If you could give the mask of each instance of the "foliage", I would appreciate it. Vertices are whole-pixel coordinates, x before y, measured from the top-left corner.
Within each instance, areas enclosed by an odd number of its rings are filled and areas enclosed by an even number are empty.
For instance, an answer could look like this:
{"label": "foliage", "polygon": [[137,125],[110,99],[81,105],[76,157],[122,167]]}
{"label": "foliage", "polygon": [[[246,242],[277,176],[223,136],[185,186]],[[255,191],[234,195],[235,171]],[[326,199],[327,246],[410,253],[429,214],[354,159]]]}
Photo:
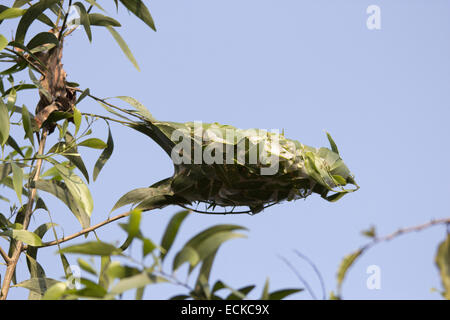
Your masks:
{"label": "foliage", "polygon": [[[184,219],[188,217],[190,211],[181,211],[174,215],[169,222],[159,245],[143,235],[139,227],[141,211],[135,209],[129,217],[128,223],[120,225],[127,233],[127,239],[121,247],[99,241],[87,242],[62,248],[59,252],[63,255],[72,254],[87,255],[100,258],[101,262],[98,269],[93,265],[94,259],[86,260],[82,258],[77,259],[79,268],[92,277],[76,278],[70,275],[66,281],[59,281],[45,277],[33,277],[17,284],[16,287],[22,287],[44,299],[113,299],[121,297],[127,291],[134,290],[136,299],[142,298],[144,290],[150,286],[161,283],[170,283],[183,288],[186,292],[176,296],[171,299],[244,299],[256,286],[250,285],[240,289],[234,289],[219,280],[210,285],[210,276],[214,260],[222,244],[231,239],[245,237],[236,231],[244,228],[232,225],[216,225],[205,230],[190,239],[175,256],[174,262],[171,269],[167,271],[162,266],[167,255]],[[292,294],[302,291],[302,289],[286,289],[269,292],[267,288],[260,296],[266,299],[282,299]],[[197,266],[198,274],[195,281],[181,281],[174,274],[184,263],[189,265],[189,276]],[[138,259],[126,255],[126,248],[134,242],[140,242],[142,256]],[[113,260],[112,256],[119,258]]]}
{"label": "foliage", "polygon": [[[11,203],[9,215],[0,213],[0,236],[11,244],[8,252],[0,251],[7,267],[2,286],[2,298],[5,299],[11,285],[28,289],[30,299],[55,299],[94,298],[109,299],[121,297],[125,291],[136,290],[136,298],[142,298],[145,286],[168,281],[187,289],[186,293],[175,298],[210,299],[243,299],[254,289],[254,285],[233,289],[220,280],[210,285],[210,276],[214,261],[223,243],[231,239],[244,237],[242,227],[235,225],[219,225],[211,227],[192,237],[175,256],[171,270],[166,272],[162,266],[189,211],[178,212],[170,221],[159,246],[140,231],[141,210],[137,209],[121,214],[103,224],[128,216],[128,223],[119,225],[128,233],[125,241],[120,247],[98,240],[61,247],[61,243],[97,229],[91,223],[94,202],[88,186],[91,180],[96,180],[114,151],[114,141],[109,122],[137,127],[141,122],[127,120],[118,111],[128,112],[90,94],[90,89],[81,90],[77,83],[67,81],[62,62],[64,40],[81,24],[89,41],[95,41],[94,28],[106,28],[133,65],[139,70],[137,62],[125,41],[116,29],[122,26],[117,20],[109,16],[97,1],[88,0],[79,2],[51,0],[35,1],[14,1],[12,8],[0,4],[0,24],[6,19],[18,19],[14,39],[8,41],[5,35],[0,35],[0,62],[8,67],[0,72],[0,143],[2,150],[0,168],[0,184],[14,192],[16,200],[1,196],[1,200]],[[61,239],[57,239],[56,226],[51,220],[32,231],[28,230],[31,217],[37,210],[48,210],[45,200],[48,194],[60,200],[80,223],[80,233]],[[45,266],[38,262],[37,251],[54,245],[58,246],[66,280],[60,281],[46,277]],[[156,32],[155,23],[146,5],[140,0],[115,0],[117,10],[121,5]],[[69,259],[72,254],[99,257],[101,266],[97,269],[91,262],[79,257],[77,261],[80,269],[95,279],[81,278],[70,269]],[[86,98],[94,99],[112,113],[114,118],[81,112],[80,104]],[[34,108],[16,103],[22,90],[34,90],[37,94],[36,113],[29,112]],[[184,283],[175,277],[174,272],[185,264],[189,265],[189,276],[198,268],[198,275],[194,284]],[[289,289],[269,292],[267,280],[261,297],[265,299],[282,299],[302,289]],[[16,281],[15,270],[21,254],[25,254],[30,276],[28,280]],[[83,161],[82,148],[89,148],[100,152],[92,174]],[[108,126],[107,140],[94,136],[92,125],[101,118]],[[127,247],[138,241],[142,247],[142,256],[139,263],[132,257],[127,255]],[[152,200],[146,202],[146,209],[160,206],[165,198],[156,192]],[[48,30],[29,35],[30,26],[40,22]],[[118,97],[124,101],[139,107],[145,116],[145,108],[129,97]],[[80,16],[78,21],[69,19],[71,8],[76,8]],[[42,240],[48,231],[52,231],[56,241],[46,242]],[[132,203],[136,193],[123,200],[121,205]],[[43,170],[45,162],[47,170]]]}
{"label": "foliage", "polygon": [[[348,183],[357,186],[352,175],[340,157],[336,144],[327,132],[330,148],[312,148],[278,134],[266,133],[260,134],[219,124],[205,124],[210,139],[200,145],[202,153],[219,146],[235,148],[241,143],[245,144],[245,156],[253,149],[265,148],[271,140],[281,141],[282,149],[267,152],[280,157],[280,170],[273,176],[263,176],[256,171],[274,163],[247,165],[235,156],[231,165],[175,165],[175,175],[149,186],[130,191],[117,201],[112,210],[133,204],[135,209],[120,214],[97,225],[91,226],[94,202],[88,186],[91,181],[96,181],[115,149],[110,123],[119,123],[148,136],[171,156],[177,141],[171,135],[178,128],[194,143],[198,142],[193,134],[196,124],[157,121],[143,105],[131,97],[121,96],[115,98],[126,104],[126,108],[115,106],[110,100],[95,97],[89,88],[81,89],[79,84],[68,81],[61,61],[66,37],[81,26],[89,42],[95,41],[95,28],[105,28],[134,67],[139,70],[138,62],[122,36],[117,30],[122,27],[120,22],[110,16],[96,0],[71,1],[55,0],[14,0],[11,7],[0,5],[0,25],[6,20],[17,22],[14,38],[8,39],[6,34],[0,34],[0,64],[5,67],[0,71],[0,185],[11,192],[0,194],[0,200],[9,207],[9,213],[0,212],[0,237],[9,243],[9,250],[0,249],[6,270],[2,277],[1,299],[6,299],[11,285],[28,289],[30,299],[113,299],[122,297],[125,292],[134,290],[136,299],[142,299],[146,287],[160,283],[170,283],[181,287],[184,291],[172,299],[246,299],[256,286],[252,284],[235,289],[220,280],[211,283],[211,272],[216,257],[225,241],[245,237],[245,229],[237,225],[217,225],[206,229],[193,236],[175,253],[173,245],[185,219],[189,216],[190,210],[180,211],[171,218],[159,245],[141,232],[140,225],[143,211],[175,204],[182,207],[198,202],[205,202],[214,210],[215,206],[249,206],[247,213],[256,213],[280,201],[304,198],[315,192],[331,202],[354,190],[344,188]],[[81,231],[59,239],[46,202],[49,195],[61,201],[80,224]],[[69,245],[62,243],[89,234],[100,227],[128,216],[128,222],[120,225],[127,234],[121,247],[98,240]],[[65,281],[48,278],[38,256],[39,250],[58,246],[58,253],[65,272]],[[338,291],[331,298],[341,299],[342,284],[349,270],[358,257],[375,243],[391,239],[376,236],[374,228],[363,233],[374,241],[344,258],[338,272]],[[117,11],[126,10],[142,21],[143,25],[156,31],[155,22],[143,0],[114,0]],[[436,257],[436,264],[441,274],[444,298],[449,298],[449,237],[440,244]],[[283,299],[304,289],[294,287],[270,292],[268,278],[259,299]],[[109,114],[103,115],[82,112],[82,101],[95,99]],[[17,281],[15,272],[20,256],[25,256],[30,279]],[[92,171],[86,166],[81,152],[85,147],[100,153]],[[17,105],[23,90],[34,90],[36,98],[36,106]],[[32,215],[40,209],[49,212],[49,221],[39,226],[30,226]],[[100,120],[105,122],[108,131],[106,139],[93,132],[93,124]],[[69,260],[75,254],[78,265],[89,277],[80,277],[70,267]],[[138,260],[126,254],[130,244],[141,246],[141,256]],[[234,132],[236,139],[224,141],[219,139],[227,129]],[[175,276],[183,266],[187,267],[188,280],[183,281]],[[78,20],[70,20],[70,8],[76,8],[80,15]],[[169,270],[164,262],[173,251],[173,262]],[[42,240],[51,231],[56,240],[47,242]],[[30,35],[31,26],[38,31]],[[94,258],[85,260],[85,254]]]}

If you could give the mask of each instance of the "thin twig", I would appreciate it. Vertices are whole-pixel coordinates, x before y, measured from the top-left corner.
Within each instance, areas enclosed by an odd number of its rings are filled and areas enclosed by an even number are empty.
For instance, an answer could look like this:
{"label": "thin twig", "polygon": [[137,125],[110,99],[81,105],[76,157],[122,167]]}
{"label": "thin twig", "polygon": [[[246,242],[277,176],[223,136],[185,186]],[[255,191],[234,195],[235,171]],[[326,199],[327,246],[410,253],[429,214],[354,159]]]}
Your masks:
{"label": "thin twig", "polygon": [[325,283],[323,278],[318,268],[317,267],[308,257],[297,250],[294,250],[294,251],[299,257],[303,259],[309,264],[310,264],[316,274],[319,279],[321,285],[322,293],[322,299],[325,300],[326,300],[326,292]]}
{"label": "thin twig", "polygon": [[102,119],[119,123],[127,125],[131,125],[134,123],[130,122],[122,121],[120,120],[105,116],[101,115],[99,115],[91,113],[80,113],[85,116],[96,117]]}
{"label": "thin twig", "polygon": [[302,282],[306,289],[314,300],[317,300],[317,298],[309,284],[294,267],[287,259],[281,256],[278,257],[283,260],[286,264],[294,273],[301,282]]}
{"label": "thin twig", "polygon": [[370,242],[362,247],[361,248],[362,252],[377,244],[381,242],[384,242],[389,241],[401,235],[413,232],[416,232],[421,231],[430,227],[442,224],[450,224],[450,218],[442,218],[440,219],[434,219],[429,222],[420,225],[404,228],[399,229],[396,231],[392,233],[385,236],[380,237],[376,237]]}
{"label": "thin twig", "polygon": [[69,3],[68,10],[65,15],[64,18],[62,26],[58,36],[58,41],[61,41],[62,37],[66,27],[67,19],[69,15],[71,6],[72,6],[72,0],[69,0]]}
{"label": "thin twig", "polygon": [[[429,222],[414,226],[399,229],[392,233],[384,236],[378,237],[374,237],[372,241],[360,247],[358,251],[359,253],[356,259],[359,259],[365,252],[377,244],[395,239],[399,236],[410,233],[414,232],[418,232],[431,227],[444,224],[450,225],[450,218],[443,218],[439,219],[434,219]],[[342,282],[338,287],[338,296],[342,298]],[[352,267],[355,263],[356,260],[352,262]]]}
{"label": "thin twig", "polygon": [[[125,217],[129,215],[131,213],[130,211],[115,216],[106,220],[103,221],[95,225],[84,229],[69,236],[60,238],[60,239],[48,242],[43,243],[39,248],[46,247],[48,247],[60,244],[78,237],[93,231],[99,228],[112,222]],[[27,250],[27,246],[23,246],[23,250]]]}
{"label": "thin twig", "polygon": [[8,266],[10,264],[11,260],[7,253],[0,247],[0,255],[2,256]]}

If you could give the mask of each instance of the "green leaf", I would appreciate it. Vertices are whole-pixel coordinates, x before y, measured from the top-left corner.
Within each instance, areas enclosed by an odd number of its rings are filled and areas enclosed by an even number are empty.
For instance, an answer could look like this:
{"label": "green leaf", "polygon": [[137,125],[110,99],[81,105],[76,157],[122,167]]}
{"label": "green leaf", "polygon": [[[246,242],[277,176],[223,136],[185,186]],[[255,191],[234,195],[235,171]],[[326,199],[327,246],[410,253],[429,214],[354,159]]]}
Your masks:
{"label": "green leaf", "polygon": [[84,0],[87,2],[91,5],[96,7],[101,10],[105,12],[105,10],[98,4],[96,0]]}
{"label": "green leaf", "polygon": [[69,191],[65,183],[60,181],[50,180],[45,180],[41,179],[33,183],[34,187],[40,190],[50,193],[65,203],[78,220],[83,228],[89,227],[90,223],[90,216],[75,200]]}
{"label": "green leaf", "polygon": [[24,104],[22,107],[22,120],[23,126],[25,133],[25,135],[34,147],[34,140],[32,124],[30,117],[30,114],[28,110]]}
{"label": "green leaf", "polygon": [[0,51],[1,51],[8,45],[8,41],[4,36],[0,34]]}
{"label": "green leaf", "polygon": [[27,32],[29,28],[33,21],[37,18],[47,9],[51,6],[59,2],[59,0],[42,0],[28,8],[22,17],[17,27],[16,32],[15,41],[23,44]]}
{"label": "green leaf", "polygon": [[145,106],[135,99],[131,97],[125,96],[117,96],[116,98],[120,99],[126,102],[138,110],[140,115],[141,115],[148,120],[152,122],[155,122],[156,120]]}
{"label": "green leaf", "polygon": [[84,28],[88,38],[91,43],[92,41],[92,35],[90,25],[90,19],[85,7],[81,2],[76,2],[74,5],[78,7],[80,10],[80,21]]}
{"label": "green leaf", "polygon": [[269,279],[267,278],[265,282],[265,284],[263,290],[262,295],[260,299],[261,300],[269,300]]}
{"label": "green leaf", "polygon": [[78,150],[75,139],[73,137],[69,132],[65,132],[65,134],[64,138],[66,142],[66,144],[63,149],[67,146],[71,146],[72,147],[65,152],[69,154],[62,155],[65,157],[80,170],[83,175],[88,183],[89,183],[89,174],[87,169],[80,155],[76,155],[74,154],[78,154]]}
{"label": "green leaf", "polygon": [[161,241],[161,245],[165,250],[165,252],[161,252],[161,260],[164,260],[165,256],[172,246],[173,243],[175,239],[179,229],[182,223],[187,216],[190,212],[189,210],[185,210],[177,213],[172,217],[167,226],[164,233]]}
{"label": "green leaf", "polygon": [[58,40],[54,34],[55,33],[47,32],[42,32],[40,33],[39,33],[35,36],[28,42],[27,47],[31,52],[34,52],[36,48],[40,47],[45,45],[52,44],[56,46],[59,44]]}
{"label": "green leaf", "polygon": [[195,266],[214,252],[226,241],[235,238],[242,238],[244,235],[232,232],[236,230],[247,230],[243,227],[235,225],[228,225],[224,224],[211,227],[207,229],[190,239],[174,258],[173,265],[173,270],[178,269],[184,262],[189,262],[190,266],[190,271],[192,271]]}
{"label": "green leaf", "polygon": [[14,189],[21,205],[22,205],[22,197],[23,177],[23,173],[22,169],[13,162],[11,162],[12,171],[13,175],[13,183]]}
{"label": "green leaf", "polygon": [[103,151],[96,163],[94,167],[93,176],[94,181],[96,180],[100,172],[104,166],[107,161],[108,161],[112,154],[114,149],[114,144],[110,128],[108,128],[108,134],[107,145],[105,149]]}
{"label": "green leaf", "polygon": [[142,239],[143,243],[143,257],[145,257],[152,252],[158,247],[152,240],[147,238],[144,238]]}
{"label": "green leaf", "polygon": [[155,188],[139,188],[130,191],[121,197],[116,203],[112,209],[111,212],[128,204],[132,204],[140,202],[147,198]]}
{"label": "green leaf", "polygon": [[19,8],[28,3],[32,1],[33,0],[15,0],[13,6],[11,7],[18,8]]}
{"label": "green leaf", "polygon": [[108,31],[109,31],[120,47],[126,56],[135,67],[139,72],[140,70],[138,64],[131,51],[128,46],[124,40],[116,30],[110,26],[107,26]]}
{"label": "green leaf", "polygon": [[78,143],[78,146],[89,147],[89,148],[98,149],[105,149],[107,146],[107,144],[101,140],[97,138],[91,138]]}
{"label": "green leaf", "polygon": [[111,256],[107,255],[108,256],[101,256],[101,258],[100,273],[98,282],[100,286],[101,286],[107,290],[109,287],[111,280],[108,275],[107,271],[110,265],[114,263],[111,260]]}
{"label": "green leaf", "polygon": [[344,257],[338,269],[337,275],[337,279],[338,291],[340,297],[340,293],[342,285],[342,284],[349,269],[353,264],[358,257],[362,254],[363,250],[360,249]]}
{"label": "green leaf", "polygon": [[89,16],[90,25],[93,26],[103,26],[107,27],[110,26],[117,27],[121,27],[121,24],[113,18],[105,16],[101,14],[95,13],[90,13]]}
{"label": "green leaf", "polygon": [[51,278],[35,277],[33,277],[29,279],[14,285],[14,287],[21,287],[42,295],[46,292],[47,289],[55,284],[60,282]]}
{"label": "green leaf", "polygon": [[140,288],[144,287],[149,284],[153,284],[157,283],[168,282],[165,278],[158,276],[153,275],[147,272],[141,273],[121,280],[111,289],[111,293],[116,295],[132,289]]}
{"label": "green leaf", "polygon": [[78,258],[77,261],[80,267],[80,268],[89,273],[95,275],[97,275],[97,273],[95,269],[89,264],[90,263],[81,258]]}
{"label": "green leaf", "polygon": [[138,269],[134,267],[126,266],[122,266],[119,261],[112,261],[107,267],[105,272],[110,279],[121,279],[128,278],[130,277],[141,273],[141,270]]}
{"label": "green leaf", "polygon": [[207,299],[211,299],[211,291],[209,287],[209,283],[210,273],[217,253],[217,249],[216,251],[212,252],[209,256],[205,258],[201,266],[199,274],[196,282],[195,289],[195,293],[199,295],[200,297],[204,297]]}
{"label": "green leaf", "polygon": [[9,136],[7,141],[7,145],[11,146],[15,151],[23,157],[25,157],[21,149],[17,143],[12,136]]}
{"label": "green leaf", "polygon": [[235,290],[227,286],[225,286],[233,292],[224,300],[242,300],[246,298],[247,296],[255,287],[254,285],[249,285],[251,286],[248,286]]}
{"label": "green leaf", "polygon": [[4,103],[2,99],[0,99],[0,146],[4,146],[7,141],[9,136],[10,124],[9,116],[7,107]]}
{"label": "green leaf", "polygon": [[73,119],[75,127],[75,136],[76,136],[80,128],[81,123],[82,119],[82,117],[81,113],[78,108],[74,107],[73,110]]}
{"label": "green leaf", "polygon": [[30,231],[26,230],[7,230],[5,231],[0,233],[0,236],[6,236],[18,241],[21,241],[29,245],[34,246],[40,246],[42,245],[42,241],[40,237],[34,233]]}
{"label": "green leaf", "polygon": [[156,26],[155,28],[154,22],[150,13],[148,9],[145,5],[141,0],[120,0],[123,5],[134,14],[151,28],[155,31],[156,31]]}
{"label": "green leaf", "polygon": [[371,238],[375,238],[376,236],[376,230],[374,226],[371,226],[369,229],[365,230],[362,231],[361,234],[367,237]]}
{"label": "green leaf", "polygon": [[0,13],[0,20],[11,19],[22,16],[28,10],[16,8],[8,8]]}
{"label": "green leaf", "polygon": [[67,288],[67,286],[66,284],[62,282],[59,282],[54,284],[47,290],[42,299],[45,300],[57,300],[61,298],[64,294]]}
{"label": "green leaf", "polygon": [[84,90],[79,97],[76,102],[75,105],[78,105],[84,98],[90,94],[90,89],[88,88]]}
{"label": "green leaf", "polygon": [[446,240],[445,240],[439,244],[437,252],[435,258],[435,262],[440,272],[441,280],[443,288],[442,296],[446,299],[450,301],[450,233],[448,233]]}
{"label": "green leaf", "polygon": [[[30,272],[30,276],[33,280],[33,278],[38,278],[45,279],[46,275],[44,270],[42,266],[36,261],[36,259],[27,254],[26,257],[27,265]],[[36,291],[34,291],[30,290],[28,298],[30,300],[40,300],[47,289],[50,285],[48,285],[43,281],[39,281],[37,285],[39,286]],[[37,253],[37,248],[35,247],[27,247],[29,248],[33,248]]]}
{"label": "green leaf", "polygon": [[88,242],[81,244],[69,246],[64,248],[59,251],[62,253],[72,253],[92,255],[103,256],[117,255],[121,253],[121,250],[110,244],[104,242],[98,241],[94,241],[92,242]]}
{"label": "green leaf", "polygon": [[80,278],[80,283],[86,286],[82,289],[76,291],[75,294],[80,297],[103,298],[107,292],[105,288],[98,284],[90,280],[85,278]]}
{"label": "green leaf", "polygon": [[337,185],[345,185],[347,183],[345,179],[342,176],[338,175],[332,175],[332,177],[335,181]]}
{"label": "green leaf", "polygon": [[87,186],[80,177],[75,174],[65,167],[61,165],[56,163],[55,166],[58,171],[64,179],[67,188],[76,202],[80,205],[86,213],[90,216],[93,210],[93,200],[90,192]]}
{"label": "green leaf", "polygon": [[[31,278],[46,278],[45,272],[41,265],[36,261],[37,257],[38,247],[29,246],[26,251],[27,265],[30,272]],[[45,235],[47,231],[57,225],[53,223],[44,223],[37,228],[34,232],[37,235],[42,239]],[[41,299],[47,287],[42,284],[43,286],[41,287],[42,291],[41,293],[34,293],[30,292],[29,299]]]}
{"label": "green leaf", "polygon": [[133,238],[139,235],[139,231],[142,214],[142,210],[138,210],[134,209],[130,214],[129,218],[128,227],[127,229],[129,238]]}
{"label": "green leaf", "polygon": [[332,149],[332,151],[338,154],[339,154],[339,152],[336,144],[329,133],[327,131],[326,133],[327,137],[329,141],[331,149]]}
{"label": "green leaf", "polygon": [[303,289],[281,289],[283,290],[278,290],[271,293],[269,295],[268,299],[271,300],[281,300],[288,296],[303,291]]}

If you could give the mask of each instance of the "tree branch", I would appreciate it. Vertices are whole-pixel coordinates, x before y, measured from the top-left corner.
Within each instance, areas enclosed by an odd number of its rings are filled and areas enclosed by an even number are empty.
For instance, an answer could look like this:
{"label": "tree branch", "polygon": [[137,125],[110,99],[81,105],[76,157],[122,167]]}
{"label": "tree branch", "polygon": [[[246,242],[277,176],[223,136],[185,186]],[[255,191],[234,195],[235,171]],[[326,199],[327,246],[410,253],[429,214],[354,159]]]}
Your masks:
{"label": "tree branch", "polygon": [[[359,250],[355,252],[357,255],[355,259],[354,259],[349,267],[355,264],[356,260],[360,258],[365,252],[377,244],[380,243],[392,240],[398,237],[398,236],[414,232],[418,232],[431,227],[444,224],[450,225],[450,217],[448,218],[434,219],[429,222],[419,225],[398,229],[398,230],[390,234],[384,236],[378,237],[380,236],[375,236],[372,241],[366,244],[359,248]],[[347,270],[342,280],[337,289],[338,297],[342,297],[342,284],[345,278]]]}
{"label": "tree branch", "polygon": [[63,24],[62,24],[60,32],[58,36],[58,41],[61,41],[63,34],[67,25],[67,19],[69,15],[71,6],[72,6],[72,0],[69,0],[68,10],[65,15],[64,17]]}
{"label": "tree branch", "polygon": [[[60,238],[60,239],[44,243],[40,246],[38,248],[53,246],[60,244],[73,239],[97,229],[114,221],[118,220],[127,216],[132,212],[130,211],[115,216],[88,228],[86,228],[80,231],[69,236]],[[24,246],[21,250],[26,250],[28,246]]]}
{"label": "tree branch", "polygon": [[[0,296],[0,300],[6,300],[14,273],[21,253],[23,244],[20,240],[16,242],[14,250],[7,267],[4,278],[3,282]],[[30,220],[33,210],[32,210],[37,191],[34,187],[30,193],[28,202],[25,213],[23,224],[23,229],[25,230],[28,228]],[[39,144],[38,155],[42,155],[44,151],[46,140],[48,133],[47,129],[43,129],[40,140]],[[32,179],[34,181],[38,181],[42,167],[43,159],[38,159],[36,163],[36,169]],[[11,242],[11,246],[13,245]]]}
{"label": "tree branch", "polygon": [[2,256],[8,266],[10,264],[11,260],[7,253],[0,247],[0,255]]}
{"label": "tree branch", "polygon": [[404,228],[399,229],[396,231],[392,233],[385,236],[380,237],[376,237],[370,242],[362,247],[361,250],[364,251],[377,244],[381,242],[389,241],[401,235],[413,232],[417,232],[428,228],[436,225],[445,224],[450,224],[450,218],[443,218],[439,219],[434,219],[429,222],[420,225]]}

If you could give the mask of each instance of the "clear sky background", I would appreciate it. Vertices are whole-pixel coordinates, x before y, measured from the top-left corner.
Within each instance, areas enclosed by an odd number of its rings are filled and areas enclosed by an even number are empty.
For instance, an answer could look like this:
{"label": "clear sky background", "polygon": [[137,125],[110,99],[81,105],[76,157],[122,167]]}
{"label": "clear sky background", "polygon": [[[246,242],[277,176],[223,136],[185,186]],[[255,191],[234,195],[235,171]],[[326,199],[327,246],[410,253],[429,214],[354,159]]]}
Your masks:
{"label": "clear sky background", "polygon": [[[271,278],[271,289],[302,286],[294,274],[278,256],[285,256],[320,295],[320,285],[310,267],[292,253],[295,248],[314,261],[325,279],[327,294],[336,287],[336,272],[343,256],[369,241],[359,233],[374,224],[379,234],[391,233],[400,227],[414,225],[449,215],[450,173],[447,169],[450,152],[448,146],[450,110],[450,2],[443,0],[426,1],[410,0],[383,1],[265,0],[153,0],[148,4],[158,29],[156,33],[122,8],[117,16],[112,1],[99,1],[124,26],[118,30],[127,41],[141,68],[140,73],[130,64],[106,30],[97,27],[93,32],[94,42],[90,45],[83,30],[74,32],[65,45],[64,62],[69,81],[75,81],[98,97],[129,95],[141,101],[157,119],[183,122],[188,121],[218,122],[244,128],[284,129],[286,136],[312,146],[328,146],[324,129],[332,134],[348,167],[355,175],[361,189],[335,203],[329,203],[317,196],[272,207],[255,216],[239,215],[220,216],[192,214],[185,222],[174,246],[177,250],[193,235],[210,226],[221,223],[239,224],[248,228],[248,239],[232,240],[223,246],[215,262],[212,274],[213,280],[220,279],[235,287],[251,284],[259,285],[251,297],[259,299],[266,276]],[[439,299],[440,295],[429,290],[442,287],[434,261],[438,243],[445,238],[445,227],[436,227],[420,233],[409,234],[375,247],[360,259],[350,271],[343,288],[344,299]],[[104,220],[118,198],[131,189],[147,186],[172,174],[171,161],[152,140],[129,129],[114,125],[115,152],[96,182],[90,185],[94,200],[93,224]],[[142,231],[150,238],[158,242],[169,219],[179,208],[170,207],[143,215]],[[44,193],[55,221],[63,226],[65,235],[81,230],[78,222],[67,209],[51,196]],[[64,274],[54,247],[40,250],[38,260],[47,267],[48,276],[59,279]],[[171,285],[159,285],[147,288],[145,298],[167,298],[184,291]],[[103,241],[122,242],[126,234],[114,223],[101,229],[98,234]],[[381,7],[381,30],[368,30],[366,8],[373,4]],[[381,290],[368,290],[366,268],[375,264],[381,269]],[[33,110],[37,100],[35,93],[26,93],[19,102]],[[84,112],[102,112],[95,102],[86,100],[78,107]],[[86,161],[91,171],[99,152],[86,151]],[[12,288],[10,298],[26,298],[27,290]],[[17,277],[23,281],[28,277],[24,257]],[[0,25],[1,33],[9,36],[13,27],[12,22]],[[37,225],[48,220],[47,214],[40,212],[32,221]],[[95,127],[102,138],[106,139],[107,129],[100,123]],[[304,291],[291,298],[310,299]],[[32,30],[45,30],[46,26],[36,23]],[[180,278],[185,278],[184,269],[179,272]],[[75,264],[75,257],[69,256],[70,262]],[[139,246],[130,249],[137,254]]]}

